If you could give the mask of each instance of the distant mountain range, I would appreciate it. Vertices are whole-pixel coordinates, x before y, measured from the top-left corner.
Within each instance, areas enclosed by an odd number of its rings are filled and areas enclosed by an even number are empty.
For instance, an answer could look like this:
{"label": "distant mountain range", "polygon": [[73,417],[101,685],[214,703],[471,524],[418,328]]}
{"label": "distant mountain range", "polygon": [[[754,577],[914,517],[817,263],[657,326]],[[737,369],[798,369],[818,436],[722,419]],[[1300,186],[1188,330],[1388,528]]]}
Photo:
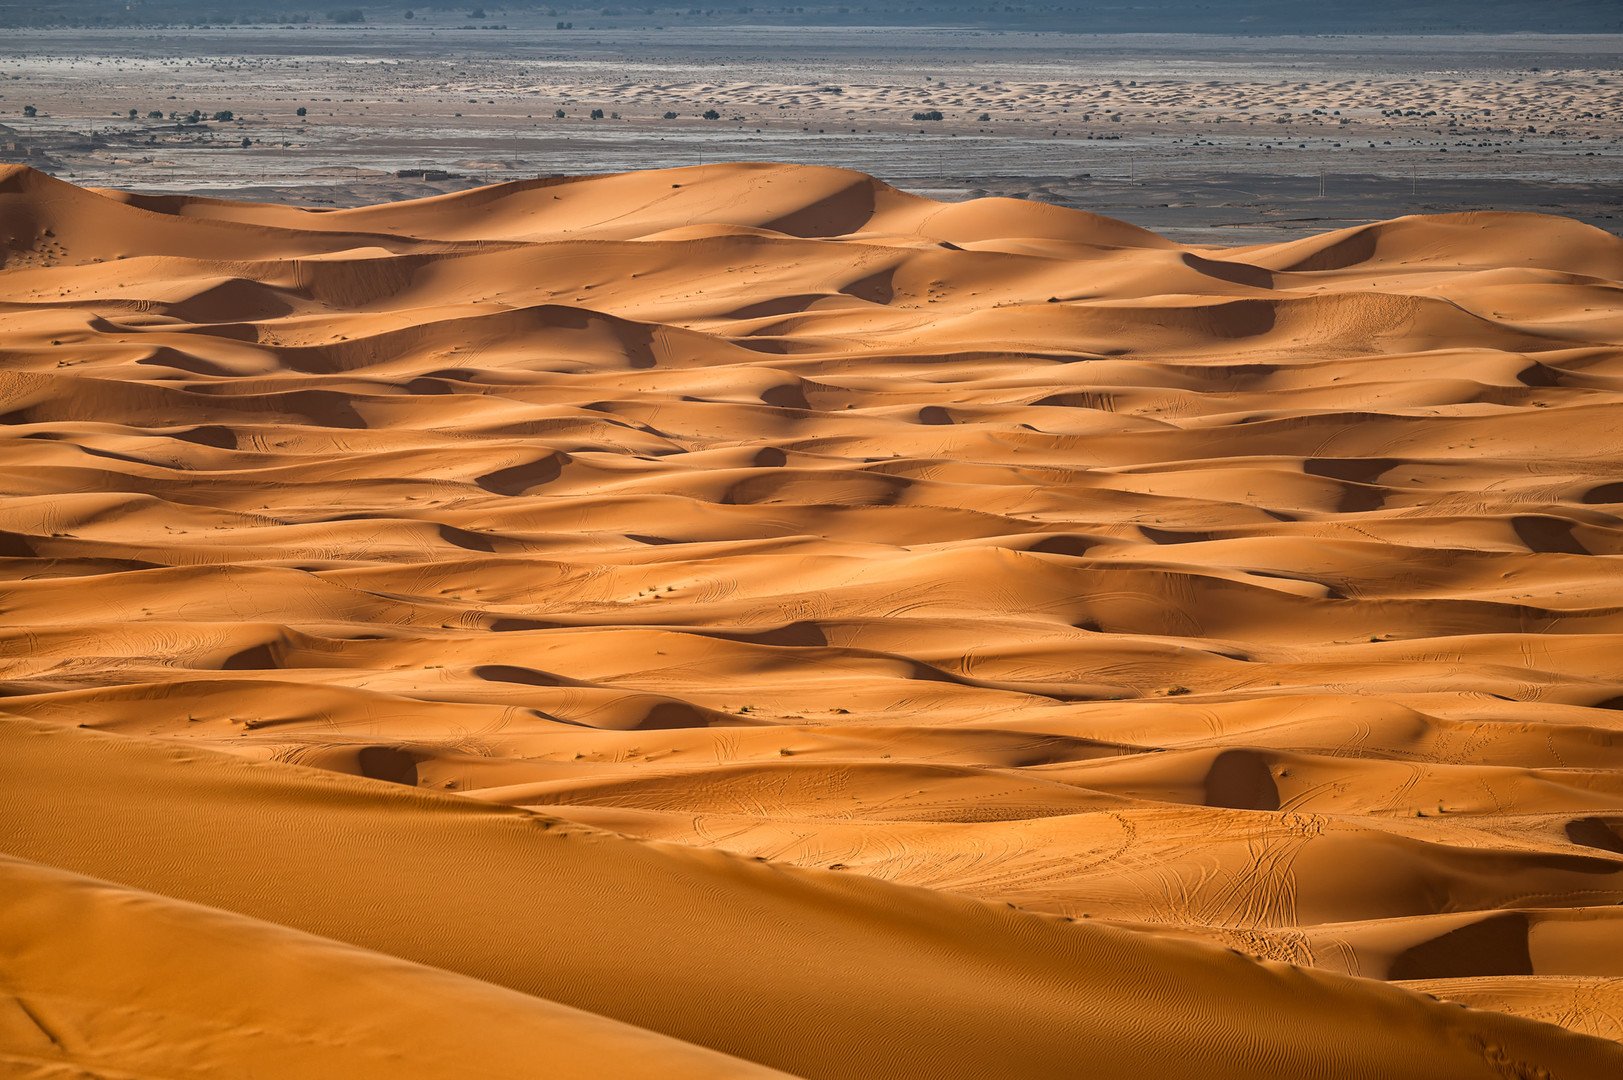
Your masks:
{"label": "distant mountain range", "polygon": [[1102,33],[1169,32],[1267,34],[1338,34],[1506,32],[1623,33],[1623,2],[1616,0],[1379,0],[1332,4],[1309,4],[1296,0],[1061,0],[1047,3],[1040,0],[928,0],[885,4],[872,0],[707,4],[546,2],[542,0],[413,4],[410,0],[389,4],[269,0],[240,2],[159,0],[0,0],[0,26],[280,23],[395,23],[413,9],[413,18],[444,25],[449,21],[557,18],[582,26],[757,23],[807,25],[913,25],[945,22],[1024,29]]}

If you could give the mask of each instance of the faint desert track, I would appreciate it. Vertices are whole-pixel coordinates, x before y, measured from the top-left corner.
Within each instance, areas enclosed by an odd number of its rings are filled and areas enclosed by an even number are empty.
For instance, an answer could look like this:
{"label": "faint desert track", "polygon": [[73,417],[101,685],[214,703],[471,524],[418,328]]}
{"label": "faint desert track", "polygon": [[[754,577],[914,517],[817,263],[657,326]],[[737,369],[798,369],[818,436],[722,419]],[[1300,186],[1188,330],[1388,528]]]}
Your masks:
{"label": "faint desert track", "polygon": [[0,175],[0,676],[6,714],[465,795],[469,811],[504,803],[616,832],[909,885],[1385,980],[1615,1038],[1617,1009],[1603,1002],[1623,968],[1614,915],[1623,886],[1623,241],[1561,218],[1495,214],[1403,219],[1270,247],[1192,251],[1110,219],[1008,200],[939,205],[838,169],[737,165],[498,187],[422,201],[327,213],[87,192],[19,168]]}

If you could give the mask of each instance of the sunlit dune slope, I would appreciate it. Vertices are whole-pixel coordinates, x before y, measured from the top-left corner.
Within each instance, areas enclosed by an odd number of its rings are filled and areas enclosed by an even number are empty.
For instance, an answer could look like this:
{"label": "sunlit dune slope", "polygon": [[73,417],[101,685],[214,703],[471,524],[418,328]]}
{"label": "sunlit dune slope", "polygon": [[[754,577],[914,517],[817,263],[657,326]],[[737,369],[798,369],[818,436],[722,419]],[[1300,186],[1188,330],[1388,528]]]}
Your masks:
{"label": "sunlit dune slope", "polygon": [[[1623,239],[1558,217],[1490,213],[1404,218],[1265,247],[1188,249],[1118,221],[1013,199],[938,204],[841,169],[742,164],[507,185],[402,204],[333,211],[84,190],[19,167],[0,175],[0,712],[0,852],[8,899],[0,1050],[41,1070],[190,1075],[261,1059],[278,1075],[313,1075],[324,1044],[329,1075],[386,1075],[398,1046],[427,1075],[519,1075],[613,1059],[616,1075],[981,1076],[1617,1076],[1623,819]],[[93,957],[127,925],[131,983],[98,985]],[[228,994],[241,1010],[210,1027],[207,1001]]]}
{"label": "sunlit dune slope", "polygon": [[413,1076],[478,1077],[531,1075],[543,1061],[547,1075],[561,1077],[731,1077],[768,1080],[786,1075],[494,985],[239,916],[9,858],[0,858],[0,949],[9,1001],[0,1014],[0,1070],[9,1076],[280,1076],[348,1078]]}
{"label": "sunlit dune slope", "polygon": [[[305,930],[518,990],[806,1076],[1052,1077],[1245,1076],[1497,1077],[1505,1067],[1581,1075],[1606,1063],[1623,1068],[1623,1048],[1518,1019],[1459,1009],[1380,984],[1259,961],[1223,949],[1056,919],[936,892],[624,838],[509,809],[320,773],[239,761],[214,752],[0,719],[0,782],[7,805],[0,840],[14,854]],[[223,939],[251,956],[384,967],[363,982],[401,991],[389,962],[365,952],[349,956],[299,935],[253,943],[249,934],[271,935],[262,922]],[[657,1052],[590,1018],[536,1002],[530,1022],[558,1023],[572,1041],[602,1040],[613,1055]],[[470,1006],[457,979],[425,991]],[[338,999],[334,1011],[366,1020],[370,1002]],[[234,926],[222,913],[198,935]],[[51,794],[72,789],[78,798],[64,807]]]}

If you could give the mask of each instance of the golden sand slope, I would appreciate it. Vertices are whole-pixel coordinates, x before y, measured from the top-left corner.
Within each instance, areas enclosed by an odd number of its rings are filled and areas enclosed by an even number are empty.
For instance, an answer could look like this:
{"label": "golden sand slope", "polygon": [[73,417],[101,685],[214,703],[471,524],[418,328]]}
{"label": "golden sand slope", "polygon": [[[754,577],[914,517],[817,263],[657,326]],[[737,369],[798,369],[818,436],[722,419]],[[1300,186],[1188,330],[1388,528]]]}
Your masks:
{"label": "golden sand slope", "polygon": [[[864,1076],[1615,1076],[1622,1067],[1623,1001],[1623,240],[1559,218],[1489,214],[1396,220],[1267,248],[1187,250],[1122,222],[1011,200],[938,205],[839,169],[739,165],[495,187],[421,202],[333,212],[80,190],[21,168],[0,174],[0,483],[0,710],[0,1056],[44,1075],[210,1075],[260,1061],[277,1075],[567,1075]],[[116,954],[126,983],[96,974]],[[1399,980],[1465,1009],[1379,983]]]}
{"label": "golden sand slope", "polygon": [[781,1073],[497,986],[322,939],[256,920],[96,881],[0,856],[0,948],[7,990],[0,1012],[0,1075],[198,1078],[280,1076],[307,1078],[499,1077],[535,1075],[542,1061],[548,1077],[589,1078],[785,1080]]}

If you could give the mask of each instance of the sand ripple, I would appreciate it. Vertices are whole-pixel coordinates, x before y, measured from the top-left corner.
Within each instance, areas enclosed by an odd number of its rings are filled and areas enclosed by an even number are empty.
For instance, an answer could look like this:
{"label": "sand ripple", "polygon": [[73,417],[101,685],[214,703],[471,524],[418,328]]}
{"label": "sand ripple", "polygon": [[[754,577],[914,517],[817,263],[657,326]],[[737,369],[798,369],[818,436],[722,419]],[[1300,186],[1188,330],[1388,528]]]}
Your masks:
{"label": "sand ripple", "polygon": [[[21,168],[0,173],[1,642],[7,815],[0,842],[19,903],[130,911],[145,964],[211,936],[304,954],[325,981],[393,979],[561,1040],[558,1062],[665,1057],[675,1075],[974,1076],[1001,1060],[1013,1075],[1217,1075],[1215,1061],[1243,1075],[1618,1075],[1615,1046],[1379,987],[1381,979],[1615,1040],[1623,1029],[1623,712],[1623,240],[1562,218],[1488,213],[1399,219],[1267,247],[1191,250],[1111,219],[1013,200],[936,204],[840,169],[733,165],[495,187],[410,203],[331,212],[81,190]],[[335,1044],[414,1038],[451,1063],[483,1046],[491,1076],[518,1059],[441,1015],[446,1031],[402,1017],[398,1034],[328,1032]],[[888,1044],[863,1009],[915,1011]],[[1279,1034],[1299,1007],[1325,1025],[1314,1037]],[[1372,1029],[1415,1029],[1387,1058]],[[221,909],[196,923],[166,908],[184,901]],[[937,1019],[979,1049],[942,1048]],[[1252,964],[1208,943],[1306,969]],[[308,834],[289,848],[266,817]],[[732,956],[706,983],[705,949]],[[288,1076],[316,1068],[284,1046]],[[1153,992],[1128,974],[1171,971]],[[693,1007],[694,986],[733,1003]]]}

